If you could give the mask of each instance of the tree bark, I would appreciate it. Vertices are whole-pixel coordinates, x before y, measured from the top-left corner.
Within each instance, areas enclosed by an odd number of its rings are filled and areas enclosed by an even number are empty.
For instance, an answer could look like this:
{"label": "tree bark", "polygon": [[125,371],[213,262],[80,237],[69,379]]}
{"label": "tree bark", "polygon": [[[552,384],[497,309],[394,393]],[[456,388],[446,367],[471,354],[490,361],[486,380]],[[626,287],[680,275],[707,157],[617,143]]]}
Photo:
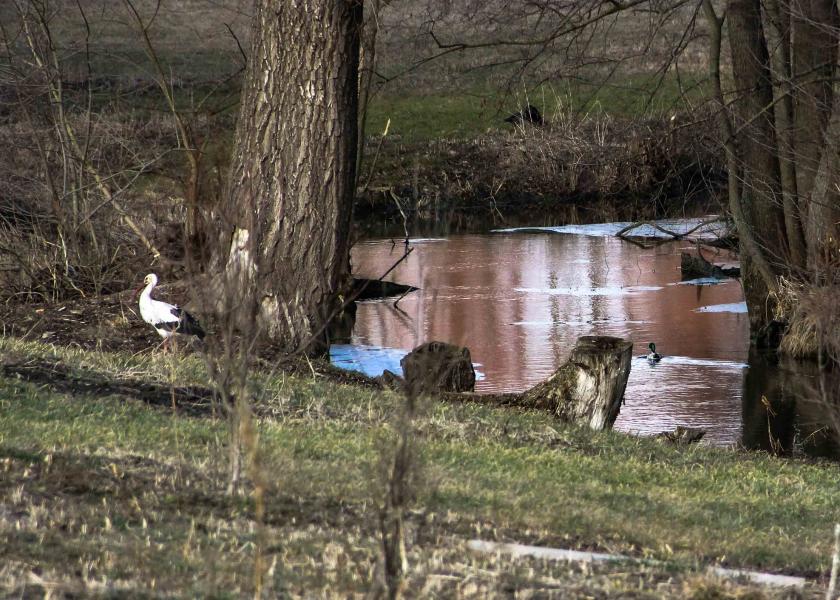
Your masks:
{"label": "tree bark", "polygon": [[366,12],[360,40],[359,83],[359,107],[357,161],[356,178],[360,177],[365,145],[365,133],[370,95],[376,64],[376,40],[379,26],[378,15],[382,0],[369,0]]}
{"label": "tree bark", "polygon": [[794,75],[797,84],[795,120],[798,186],[802,204],[805,236],[808,241],[807,263],[812,274],[819,267],[820,257],[826,239],[832,237],[833,222],[836,221],[839,196],[834,185],[838,179],[837,143],[835,137],[838,130],[835,86],[832,82],[837,73],[838,55],[837,29],[840,24],[840,18],[835,0],[799,0],[792,3]]}
{"label": "tree bark", "polygon": [[632,343],[619,338],[604,336],[583,336],[578,339],[566,363],[559,368],[545,381],[533,387],[522,395],[521,405],[531,408],[547,410],[564,421],[586,423],[596,430],[611,429],[619,413],[631,367],[632,353]]}
{"label": "tree bark", "polygon": [[349,235],[355,180],[357,133],[359,36],[362,22],[362,1],[297,0],[258,0],[235,140],[229,189],[221,215],[223,231],[217,267],[224,285],[214,290],[217,311],[236,311],[250,299],[256,299],[256,315],[242,310],[241,325],[256,317],[259,333],[285,352],[322,353],[328,346],[327,325],[349,280]]}
{"label": "tree bark", "polygon": [[[733,78],[739,87],[737,97],[733,104],[733,113],[736,150],[740,169],[740,196],[732,212],[741,211],[743,223],[739,226],[742,242],[742,280],[751,323],[751,334],[758,345],[764,345],[766,334],[773,319],[773,304],[770,293],[774,286],[772,279],[780,268],[789,264],[789,251],[785,233],[784,215],[782,209],[779,164],[776,153],[776,139],[773,120],[773,94],[770,76],[769,59],[761,18],[759,0],[730,0],[728,7],[729,37],[732,60]],[[743,233],[746,229],[758,245],[755,252],[745,251]],[[756,251],[772,270],[769,282],[765,267],[758,263]]]}
{"label": "tree bark", "polygon": [[802,223],[797,186],[795,145],[793,93],[791,58],[791,36],[790,13],[782,9],[779,0],[766,0],[764,6],[767,13],[767,41],[771,49],[770,58],[774,78],[773,85],[775,128],[778,140],[780,179],[785,227],[790,250],[790,260],[794,268],[803,269],[806,264],[806,247]]}
{"label": "tree bark", "polygon": [[840,94],[840,90],[835,90],[830,118],[825,131],[822,155],[814,179],[806,225],[809,240],[808,253],[808,267],[813,277],[813,281],[819,285],[830,282],[832,277],[837,277],[836,273],[822,272],[833,263],[831,255],[836,250],[840,236],[840,207],[838,203],[837,185],[840,178]]}
{"label": "tree bark", "polygon": [[834,30],[839,23],[834,0],[792,0],[790,7],[793,37],[792,52],[793,77],[795,82],[795,122],[798,188],[801,198],[808,198],[814,185],[814,180],[823,149],[823,135],[828,122],[832,96],[831,76],[834,70],[837,42]]}

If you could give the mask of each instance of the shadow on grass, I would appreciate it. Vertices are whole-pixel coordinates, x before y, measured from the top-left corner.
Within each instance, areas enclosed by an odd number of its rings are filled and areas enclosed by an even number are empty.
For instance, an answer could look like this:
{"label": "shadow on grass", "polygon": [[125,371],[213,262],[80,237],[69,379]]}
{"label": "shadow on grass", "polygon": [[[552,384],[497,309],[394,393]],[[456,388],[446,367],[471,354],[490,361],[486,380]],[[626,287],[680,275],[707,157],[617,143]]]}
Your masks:
{"label": "shadow on grass", "polygon": [[116,379],[92,372],[84,374],[74,371],[59,363],[41,360],[22,363],[0,364],[0,376],[19,379],[38,385],[46,385],[55,392],[73,395],[81,395],[97,397],[106,397],[116,395],[140,401],[148,405],[165,408],[174,408],[180,415],[199,417],[210,417],[222,415],[214,400],[214,393],[212,389],[198,386],[174,386],[142,381]]}

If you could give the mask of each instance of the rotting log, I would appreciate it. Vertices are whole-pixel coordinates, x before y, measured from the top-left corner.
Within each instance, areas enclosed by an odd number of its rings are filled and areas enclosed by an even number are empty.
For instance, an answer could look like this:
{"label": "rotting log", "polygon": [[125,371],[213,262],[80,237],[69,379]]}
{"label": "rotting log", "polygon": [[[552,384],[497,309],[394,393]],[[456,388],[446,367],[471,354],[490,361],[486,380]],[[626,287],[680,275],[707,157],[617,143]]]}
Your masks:
{"label": "rotting log", "polygon": [[632,355],[632,343],[621,338],[606,336],[582,336],[578,340],[569,357],[568,361],[558,369],[545,381],[525,392],[522,397],[522,406],[548,411],[564,421],[586,423],[596,430],[610,429],[618,416],[630,371]]}
{"label": "rotting log", "polygon": [[740,277],[740,269],[736,267],[728,268],[723,268],[708,261],[702,256],[681,252],[681,264],[682,280],[689,280],[697,277],[730,278],[736,278]]}

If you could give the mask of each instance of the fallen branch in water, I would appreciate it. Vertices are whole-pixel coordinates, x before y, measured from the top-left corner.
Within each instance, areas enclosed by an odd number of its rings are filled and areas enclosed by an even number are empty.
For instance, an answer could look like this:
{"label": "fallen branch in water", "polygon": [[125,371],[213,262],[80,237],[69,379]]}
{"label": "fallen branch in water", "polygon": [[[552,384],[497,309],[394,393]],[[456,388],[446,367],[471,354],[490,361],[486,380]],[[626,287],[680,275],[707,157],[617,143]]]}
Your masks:
{"label": "fallen branch in water", "polygon": [[662,240],[669,241],[682,239],[690,235],[705,226],[720,222],[724,219],[718,218],[706,220],[701,222],[694,227],[682,233],[675,232],[665,228],[653,221],[639,221],[626,226],[616,233],[616,236],[631,242],[628,232],[643,226],[648,226],[667,235],[671,236],[672,240]]}

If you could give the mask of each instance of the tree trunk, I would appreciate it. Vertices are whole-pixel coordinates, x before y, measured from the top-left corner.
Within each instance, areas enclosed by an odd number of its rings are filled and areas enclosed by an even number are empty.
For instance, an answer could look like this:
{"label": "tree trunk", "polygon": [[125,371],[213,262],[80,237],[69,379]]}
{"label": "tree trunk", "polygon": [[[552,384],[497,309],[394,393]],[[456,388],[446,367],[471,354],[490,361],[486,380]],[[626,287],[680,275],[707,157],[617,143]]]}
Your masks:
{"label": "tree trunk", "polygon": [[256,317],[259,335],[286,352],[322,353],[328,346],[327,324],[349,279],[349,235],[356,168],[359,36],[362,19],[362,1],[297,0],[258,0],[235,140],[229,189],[221,215],[223,232],[217,266],[223,284],[213,291],[217,311],[237,311],[247,298],[257,299],[256,316],[242,310],[240,325]]}
{"label": "tree trunk", "polygon": [[832,83],[837,74],[838,54],[837,28],[840,24],[837,6],[833,0],[800,0],[791,7],[794,30],[794,63],[797,82],[796,107],[796,145],[798,164],[800,193],[805,207],[803,218],[806,237],[808,241],[808,269],[818,280],[824,253],[831,250],[828,241],[837,239],[838,206],[840,199],[836,189],[840,164],[837,157],[838,145],[836,137],[840,131],[840,120],[837,85]]}
{"label": "tree trunk", "polygon": [[376,41],[379,25],[379,9],[383,0],[369,0],[366,12],[360,40],[359,89],[359,104],[357,162],[356,177],[360,177],[365,145],[365,133],[370,96],[376,64]]}
{"label": "tree trunk", "polygon": [[[761,253],[774,272],[783,265],[790,264],[781,199],[779,164],[776,153],[776,139],[773,120],[773,96],[769,65],[769,58],[762,25],[759,0],[730,0],[728,13],[729,23],[729,37],[732,59],[733,78],[738,86],[733,115],[737,155],[740,161],[741,188],[739,209],[743,217],[742,227],[754,238]],[[752,336],[758,345],[764,345],[773,317],[773,306],[769,293],[773,285],[762,272],[754,256],[741,243],[742,281],[749,312]]]}
{"label": "tree trunk", "polygon": [[837,259],[831,255],[836,253],[840,231],[840,207],[838,203],[837,185],[840,178],[840,94],[840,90],[835,90],[832,110],[824,135],[823,152],[814,179],[806,225],[809,243],[808,248],[808,266],[815,283],[820,284],[833,283],[832,279],[837,277],[837,272],[823,272],[826,268],[830,269],[837,268],[832,266]]}
{"label": "tree trunk", "polygon": [[751,274],[754,278],[756,270],[761,279],[763,286],[770,290],[775,290],[776,278],[759,244],[754,235],[754,231],[747,220],[743,210],[741,193],[740,162],[735,140],[735,130],[726,108],[721,83],[721,60],[723,17],[718,17],[711,0],[703,0],[703,6],[709,28],[710,43],[709,50],[709,72],[713,97],[717,105],[720,134],[726,157],[728,175],[728,195],[730,208],[739,236],[742,267],[747,261],[753,266]]}
{"label": "tree trunk", "polygon": [[794,128],[793,123],[794,116],[792,83],[790,13],[782,8],[779,0],[766,0],[764,6],[767,13],[767,41],[771,50],[770,59],[774,76],[773,89],[775,126],[778,142],[780,177],[785,228],[790,250],[790,259],[794,268],[801,269],[806,266],[806,249],[797,186]]}
{"label": "tree trunk", "polygon": [[793,35],[792,59],[795,88],[795,138],[797,161],[797,186],[801,198],[806,199],[810,196],[823,148],[823,137],[828,121],[832,98],[831,77],[833,73],[837,50],[836,28],[838,24],[837,10],[833,0],[794,0],[790,6]]}

